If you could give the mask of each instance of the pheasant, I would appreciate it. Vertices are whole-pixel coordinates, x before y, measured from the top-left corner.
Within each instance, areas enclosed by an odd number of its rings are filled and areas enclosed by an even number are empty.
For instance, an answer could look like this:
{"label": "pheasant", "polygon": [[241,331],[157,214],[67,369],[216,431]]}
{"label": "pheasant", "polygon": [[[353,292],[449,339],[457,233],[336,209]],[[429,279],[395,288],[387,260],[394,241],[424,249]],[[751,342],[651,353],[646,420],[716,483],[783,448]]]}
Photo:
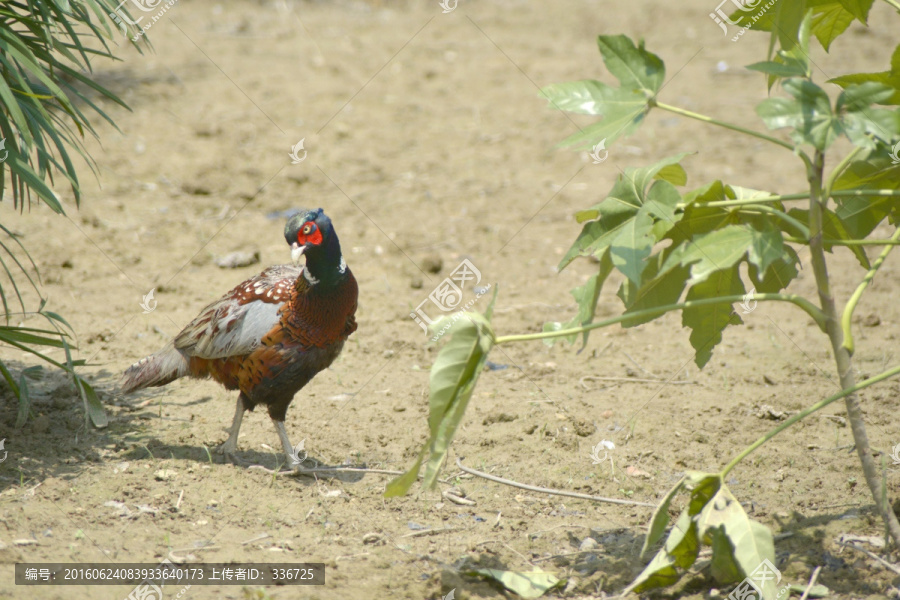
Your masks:
{"label": "pheasant", "polygon": [[[302,211],[287,222],[284,233],[291,250],[293,265],[276,265],[245,281],[204,309],[164,348],[132,365],[123,375],[121,391],[125,393],[148,387],[165,385],[181,377],[212,378],[230,390],[240,390],[228,439],[215,450],[233,459],[244,412],[260,404],[266,405],[290,465],[295,454],[284,425],[286,412],[295,395],[320,371],[328,367],[340,353],[345,341],[357,328],[355,315],[359,288],[342,255],[338,238],[330,220],[321,209]],[[305,267],[298,266],[301,256],[305,256]]]}

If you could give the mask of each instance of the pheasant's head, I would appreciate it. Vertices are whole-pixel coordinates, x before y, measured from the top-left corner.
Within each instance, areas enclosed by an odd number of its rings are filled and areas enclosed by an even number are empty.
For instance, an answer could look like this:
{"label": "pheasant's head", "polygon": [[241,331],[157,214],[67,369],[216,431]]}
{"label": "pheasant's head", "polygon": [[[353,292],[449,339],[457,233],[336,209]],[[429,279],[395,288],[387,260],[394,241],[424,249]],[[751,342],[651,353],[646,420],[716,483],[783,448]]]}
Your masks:
{"label": "pheasant's head", "polygon": [[292,250],[291,256],[294,264],[298,264],[302,255],[307,254],[307,261],[327,246],[327,240],[334,234],[330,219],[325,215],[321,208],[313,210],[303,209],[289,220],[285,227],[285,238]]}
{"label": "pheasant's head", "polygon": [[291,255],[295,265],[299,263],[301,255],[306,257],[306,271],[317,280],[335,281],[345,275],[346,265],[342,256],[339,242],[329,217],[320,209],[302,210],[288,221],[285,228],[285,239],[292,249]]}

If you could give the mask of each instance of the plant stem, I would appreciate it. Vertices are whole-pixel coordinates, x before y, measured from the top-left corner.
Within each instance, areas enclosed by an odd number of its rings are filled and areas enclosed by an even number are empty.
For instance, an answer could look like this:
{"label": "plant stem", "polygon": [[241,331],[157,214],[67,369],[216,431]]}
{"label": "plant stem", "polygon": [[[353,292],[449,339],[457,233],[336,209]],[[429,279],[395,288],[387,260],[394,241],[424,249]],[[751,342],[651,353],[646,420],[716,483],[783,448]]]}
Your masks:
{"label": "plant stem", "polygon": [[849,299],[842,314],[841,326],[844,339],[843,346],[852,357],[855,349],[851,327],[851,322],[853,313],[863,293],[874,278],[879,268],[881,267],[888,255],[893,249],[896,244],[900,243],[900,227],[898,227],[879,256]]}
{"label": "plant stem", "polygon": [[708,116],[690,111],[656,101],[652,104],[660,109],[690,118],[738,132],[778,145],[794,152],[794,145],[784,141],[753,130],[747,129],[737,125],[719,120]]}
{"label": "plant stem", "polygon": [[894,189],[882,189],[878,190],[858,189],[854,189],[850,190],[840,190],[831,192],[830,197],[853,197],[868,196],[891,197],[896,197],[900,196],[900,190]]}
{"label": "plant stem", "polygon": [[[848,390],[856,386],[850,354],[843,344],[843,335],[830,285],[823,241],[823,213],[827,198],[823,197],[824,153],[818,149],[807,170],[810,192],[809,216],[810,234],[809,243],[811,262],[817,285],[821,308],[826,317],[826,332],[831,343],[842,390]],[[854,392],[844,396],[847,412],[857,451],[869,489],[895,544],[900,544],[900,523],[888,503],[882,503],[879,476],[869,443],[864,420],[858,398]]]}
{"label": "plant stem", "polygon": [[845,170],[856,156],[863,150],[863,146],[855,146],[840,162],[831,172],[825,182],[823,193],[823,198],[827,199],[831,197],[831,191],[836,180]]}
{"label": "plant stem", "polygon": [[[797,193],[799,194],[775,195],[755,198],[715,201],[704,203],[701,206],[708,207],[723,207],[752,205],[790,200],[808,200],[810,194],[806,193]],[[688,206],[688,203],[678,203],[675,208],[684,208]]]}
{"label": "plant stem", "polygon": [[[900,245],[900,241],[889,239],[876,239],[854,240],[843,240],[823,239],[823,245],[844,246],[889,246]],[[783,236],[783,240],[793,243],[807,244],[809,241],[791,236]]]}
{"label": "plant stem", "polygon": [[[653,316],[675,310],[717,304],[731,304],[744,301],[745,296],[734,295],[715,298],[706,298],[655,307],[621,315],[579,327],[569,329],[528,334],[501,336],[494,339],[496,345],[510,342],[528,341],[560,337],[564,337],[607,326],[647,316]],[[753,295],[753,299],[760,301],[783,301],[793,303],[809,314],[824,332],[825,329],[825,314],[806,299],[797,295],[769,293]]]}
{"label": "plant stem", "polygon": [[813,413],[844,397],[894,376],[900,374],[900,365],[864,381],[851,388],[842,391],[815,404],[792,416],[749,446],[724,467],[720,476],[724,479],[733,468],[755,450],[789,427]]}
{"label": "plant stem", "polygon": [[[809,193],[795,193],[791,194],[775,195],[755,198],[715,201],[703,203],[703,206],[714,207],[722,207],[752,205],[794,200],[809,200]],[[834,191],[829,195],[832,197],[900,197],[900,190],[886,189],[873,190],[871,189],[855,189],[851,190],[846,190]],[[677,203],[676,209],[685,209],[690,203]]]}
{"label": "plant stem", "polygon": [[897,0],[885,0],[885,2],[897,10],[900,11],[900,2],[897,2]]}

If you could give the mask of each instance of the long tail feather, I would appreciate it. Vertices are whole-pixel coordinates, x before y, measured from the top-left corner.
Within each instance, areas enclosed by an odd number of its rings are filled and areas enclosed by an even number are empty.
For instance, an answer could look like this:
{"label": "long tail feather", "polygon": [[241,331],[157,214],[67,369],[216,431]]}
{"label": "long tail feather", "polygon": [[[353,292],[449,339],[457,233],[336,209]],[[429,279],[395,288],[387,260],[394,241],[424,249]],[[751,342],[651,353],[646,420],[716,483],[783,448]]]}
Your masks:
{"label": "long tail feather", "polygon": [[164,385],[189,374],[189,360],[170,343],[161,350],[150,356],[144,358],[134,364],[126,370],[120,383],[120,393],[127,393],[143,388]]}

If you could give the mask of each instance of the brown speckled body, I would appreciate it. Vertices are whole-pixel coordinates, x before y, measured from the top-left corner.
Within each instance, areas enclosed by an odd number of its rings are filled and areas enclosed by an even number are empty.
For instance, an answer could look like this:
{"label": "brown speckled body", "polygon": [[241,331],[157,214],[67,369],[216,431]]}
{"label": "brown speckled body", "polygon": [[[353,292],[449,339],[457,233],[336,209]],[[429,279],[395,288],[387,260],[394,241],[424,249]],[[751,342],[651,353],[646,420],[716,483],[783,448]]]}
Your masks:
{"label": "brown speckled body", "polygon": [[[355,313],[358,291],[356,280],[348,269],[347,278],[327,294],[321,292],[301,275],[280,278],[260,296],[253,291],[255,282],[260,279],[270,279],[272,270],[283,267],[272,267],[261,275],[238,286],[226,296],[238,304],[260,301],[279,304],[278,323],[260,339],[260,345],[248,354],[211,359],[196,357],[190,359],[190,374],[194,377],[211,377],[230,390],[239,389],[244,395],[244,407],[251,411],[258,404],[267,405],[270,417],[283,422],[287,409],[296,393],[301,389],[320,371],[330,366],[342,350],[344,342],[356,329]],[[194,322],[201,326],[208,310]]]}

